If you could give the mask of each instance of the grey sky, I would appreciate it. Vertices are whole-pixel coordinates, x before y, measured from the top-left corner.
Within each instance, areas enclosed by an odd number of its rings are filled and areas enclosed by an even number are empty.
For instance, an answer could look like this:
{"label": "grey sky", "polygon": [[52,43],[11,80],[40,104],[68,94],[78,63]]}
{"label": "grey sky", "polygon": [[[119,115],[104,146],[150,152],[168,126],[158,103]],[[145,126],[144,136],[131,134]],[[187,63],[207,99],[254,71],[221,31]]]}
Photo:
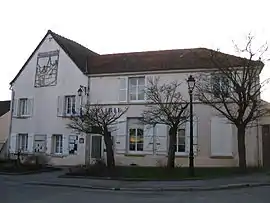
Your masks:
{"label": "grey sky", "polygon": [[[223,52],[234,53],[231,41],[234,40],[241,44],[249,31],[256,36],[256,44],[259,45],[266,41],[270,42],[270,27],[269,22],[270,14],[267,0],[228,0],[224,1],[206,0],[191,0],[187,1],[179,0],[96,0],[48,0],[44,1],[38,0],[0,0],[0,46],[1,67],[0,72],[0,100],[10,99],[9,83],[20,69],[37,45],[49,29],[57,33],[74,40],[94,51],[100,53],[108,53],[166,49],[201,47],[218,48]],[[264,79],[270,76],[267,62],[261,77]],[[270,90],[266,90],[263,95],[264,99],[270,101]]]}

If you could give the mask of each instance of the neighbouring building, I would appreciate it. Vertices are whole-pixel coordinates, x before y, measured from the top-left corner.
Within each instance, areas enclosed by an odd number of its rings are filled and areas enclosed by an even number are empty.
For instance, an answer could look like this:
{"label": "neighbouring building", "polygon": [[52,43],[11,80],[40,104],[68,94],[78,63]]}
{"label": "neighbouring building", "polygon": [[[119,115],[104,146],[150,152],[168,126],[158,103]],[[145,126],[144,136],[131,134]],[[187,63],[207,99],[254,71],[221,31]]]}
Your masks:
{"label": "neighbouring building", "polygon": [[7,142],[9,134],[10,124],[10,101],[0,101],[0,158],[4,158],[7,153],[7,146],[8,146]]}
{"label": "neighbouring building", "polygon": [[[168,144],[168,126],[159,124],[154,128],[140,124],[138,120],[146,103],[145,97],[141,90],[146,86],[148,77],[159,76],[162,83],[177,80],[185,81],[190,74],[196,75],[201,72],[211,72],[212,67],[206,61],[197,56],[203,56],[210,52],[205,48],[153,51],[100,55],[73,41],[59,35],[49,30],[11,83],[12,95],[12,120],[9,152],[16,153],[19,149],[26,154],[43,153],[50,157],[51,163],[57,165],[73,165],[82,164],[100,158],[106,157],[106,152],[102,136],[93,134],[92,135],[78,134],[67,128],[69,116],[77,112],[80,107],[80,101],[76,92],[81,86],[86,92],[82,101],[92,104],[99,102],[107,108],[114,110],[128,106],[128,111],[119,120],[116,131],[112,132],[116,160],[116,164],[123,165],[135,164],[140,165],[163,165],[166,159]],[[226,119],[218,116],[210,107],[206,106],[195,100],[194,105],[194,142],[195,166],[236,166],[238,163],[236,129],[233,125],[227,123]],[[262,165],[262,141],[261,128],[259,124],[247,131],[247,165],[252,166]],[[189,123],[187,122],[179,131],[177,142],[176,165],[183,166],[188,165],[189,139]],[[181,91],[183,95],[188,96],[187,86],[184,82]],[[233,61],[238,57],[230,56]]]}

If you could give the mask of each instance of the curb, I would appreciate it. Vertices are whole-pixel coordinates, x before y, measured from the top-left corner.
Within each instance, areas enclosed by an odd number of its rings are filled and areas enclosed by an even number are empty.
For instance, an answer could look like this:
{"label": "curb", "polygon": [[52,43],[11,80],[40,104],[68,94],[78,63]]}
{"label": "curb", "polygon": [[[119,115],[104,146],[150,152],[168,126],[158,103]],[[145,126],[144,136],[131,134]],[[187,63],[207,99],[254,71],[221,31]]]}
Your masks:
{"label": "curb", "polygon": [[[57,177],[63,179],[84,179],[101,180],[112,180],[123,181],[138,182],[138,181],[142,182],[153,181],[160,181],[158,182],[167,181],[171,181],[175,182],[180,181],[192,181],[201,180],[205,180],[204,178],[196,177],[187,178],[177,179],[158,179],[140,178],[130,178],[112,177],[106,177],[88,176],[70,175],[61,175]],[[211,179],[217,179],[214,177],[212,178],[208,178],[208,180]]]}
{"label": "curb", "polygon": [[77,188],[90,189],[95,190],[116,191],[130,191],[135,192],[133,191],[144,192],[156,192],[165,191],[163,192],[169,191],[173,192],[174,191],[180,191],[184,192],[191,191],[208,191],[223,190],[236,189],[252,187],[270,186],[270,182],[256,183],[246,183],[232,184],[215,186],[207,187],[199,187],[201,186],[193,187],[179,187],[169,188],[171,187],[163,188],[134,188],[114,187],[107,187],[99,186],[83,185],[67,184],[55,183],[35,182],[29,182],[24,184],[29,185],[34,185],[47,186],[62,187]]}
{"label": "curb", "polygon": [[47,172],[53,172],[63,170],[59,168],[42,168],[44,169],[36,170],[21,172],[0,172],[0,175],[17,175],[15,176],[20,175],[26,175],[37,174]]}

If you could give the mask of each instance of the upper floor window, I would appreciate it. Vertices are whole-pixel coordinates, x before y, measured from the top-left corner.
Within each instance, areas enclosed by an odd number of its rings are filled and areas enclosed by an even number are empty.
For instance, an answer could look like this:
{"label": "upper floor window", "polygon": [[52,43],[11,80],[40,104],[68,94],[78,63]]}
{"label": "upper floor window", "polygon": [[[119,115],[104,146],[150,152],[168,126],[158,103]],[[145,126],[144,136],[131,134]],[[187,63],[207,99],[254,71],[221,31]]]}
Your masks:
{"label": "upper floor window", "polygon": [[65,96],[65,114],[68,115],[72,115],[76,113],[76,112],[75,105],[76,107],[75,100],[76,102],[75,96]]}
{"label": "upper floor window", "polygon": [[215,74],[211,76],[212,90],[213,96],[218,98],[223,97],[228,97],[229,95],[229,82],[228,78],[225,77],[220,74]]}
{"label": "upper floor window", "polygon": [[129,99],[130,101],[143,100],[145,99],[145,91],[144,93],[145,87],[145,77],[131,77],[133,78],[129,78]]}
{"label": "upper floor window", "polygon": [[28,100],[27,98],[22,98],[24,99],[19,99],[19,116],[24,116],[29,115]]}

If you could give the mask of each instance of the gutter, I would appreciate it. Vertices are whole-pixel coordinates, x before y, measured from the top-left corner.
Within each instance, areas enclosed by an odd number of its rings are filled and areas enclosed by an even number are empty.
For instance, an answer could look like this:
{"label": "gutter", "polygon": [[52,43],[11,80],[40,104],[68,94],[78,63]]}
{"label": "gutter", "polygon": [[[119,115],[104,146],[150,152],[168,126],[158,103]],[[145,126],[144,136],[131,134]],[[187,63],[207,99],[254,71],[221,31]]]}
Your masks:
{"label": "gutter", "polygon": [[9,135],[7,141],[6,153],[9,158],[10,155],[10,143],[11,139],[12,127],[12,123],[14,107],[14,99],[15,93],[13,89],[12,90],[12,86],[11,85],[9,89],[12,91],[11,95],[10,110],[10,120],[9,131]]}

